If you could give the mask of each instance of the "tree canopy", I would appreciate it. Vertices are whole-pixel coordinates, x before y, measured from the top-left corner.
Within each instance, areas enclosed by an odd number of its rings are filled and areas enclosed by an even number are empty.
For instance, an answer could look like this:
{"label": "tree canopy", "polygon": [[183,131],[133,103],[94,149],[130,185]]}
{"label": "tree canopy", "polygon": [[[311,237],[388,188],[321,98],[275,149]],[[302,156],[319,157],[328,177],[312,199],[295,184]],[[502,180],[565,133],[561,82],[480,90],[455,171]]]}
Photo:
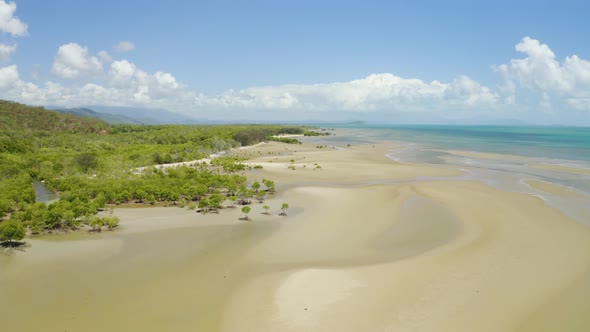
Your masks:
{"label": "tree canopy", "polygon": [[[215,160],[212,167],[201,165],[186,165],[162,170],[157,164],[171,163],[197,160],[227,149],[259,142],[272,135],[304,133],[306,127],[295,126],[259,125],[189,126],[179,125],[163,125],[153,126],[124,124],[113,125],[94,119],[48,111],[40,107],[32,107],[12,102],[0,100],[0,188],[0,221],[7,218],[27,227],[34,233],[60,229],[76,229],[82,224],[92,224],[96,230],[108,225],[108,220],[95,220],[94,216],[108,204],[176,204],[181,201],[190,207],[196,207],[195,203],[205,199],[206,210],[220,208],[224,200],[222,194],[239,199],[240,204],[249,204],[256,191],[261,193],[261,184],[256,182],[252,188],[247,188],[245,175],[239,174],[246,168],[241,159],[233,157],[222,157]],[[50,204],[36,202],[36,194],[32,184],[34,180],[43,181],[46,188],[59,194],[59,200]],[[262,180],[267,192],[273,193],[276,185],[270,180]]]}

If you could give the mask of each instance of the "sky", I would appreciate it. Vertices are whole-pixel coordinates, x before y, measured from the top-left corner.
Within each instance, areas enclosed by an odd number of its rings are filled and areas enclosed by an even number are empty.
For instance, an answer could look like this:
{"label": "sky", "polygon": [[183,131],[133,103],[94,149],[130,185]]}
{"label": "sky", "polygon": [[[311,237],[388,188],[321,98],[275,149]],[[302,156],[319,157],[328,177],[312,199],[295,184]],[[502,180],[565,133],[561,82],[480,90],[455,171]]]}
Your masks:
{"label": "sky", "polygon": [[360,120],[389,123],[531,124],[590,125],[590,19],[590,1],[309,1],[305,0],[243,1],[172,1],[0,0],[0,98],[31,104],[70,107],[93,106],[118,106],[160,108],[202,119],[233,121],[343,121]]}

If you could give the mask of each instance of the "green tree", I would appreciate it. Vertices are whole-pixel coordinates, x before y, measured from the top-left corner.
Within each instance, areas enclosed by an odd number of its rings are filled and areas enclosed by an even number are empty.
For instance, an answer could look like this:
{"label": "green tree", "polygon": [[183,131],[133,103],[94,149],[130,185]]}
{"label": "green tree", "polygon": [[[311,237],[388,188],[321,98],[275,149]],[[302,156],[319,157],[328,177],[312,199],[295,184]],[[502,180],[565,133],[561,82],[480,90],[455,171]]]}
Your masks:
{"label": "green tree", "polygon": [[58,208],[54,208],[49,210],[48,210],[45,216],[45,227],[48,229],[57,229],[61,227],[61,223],[63,218],[63,212]]}
{"label": "green tree", "polygon": [[211,204],[210,203],[209,199],[205,198],[203,198],[199,201],[198,205],[199,209],[200,209],[204,212],[202,213],[207,213]]}
{"label": "green tree", "polygon": [[117,227],[118,227],[120,220],[118,217],[114,216],[104,217],[104,224],[109,228],[107,229],[112,230]]}
{"label": "green tree", "polygon": [[95,197],[93,201],[98,207],[102,208],[106,205],[107,201],[106,197],[104,194],[100,193]]}
{"label": "green tree", "polygon": [[147,201],[148,201],[150,205],[154,205],[156,203],[156,199],[154,195],[153,194],[149,194],[148,196],[147,194]]}
{"label": "green tree", "polygon": [[281,207],[282,212],[283,211],[280,215],[285,216],[288,214],[286,212],[289,207],[289,204],[287,203],[283,203]]}
{"label": "green tree", "polygon": [[256,181],[252,183],[251,188],[256,192],[254,193],[258,193],[259,190],[261,186],[259,182]]}
{"label": "green tree", "polygon": [[265,211],[263,214],[269,215],[270,214],[269,212],[270,206],[266,205],[264,205],[262,206]]}
{"label": "green tree", "polygon": [[132,197],[132,195],[127,190],[123,190],[117,194],[117,202],[120,203],[125,203],[129,201]]}
{"label": "green tree", "polygon": [[67,210],[63,212],[63,221],[65,226],[70,228],[72,229],[76,229],[79,225],[79,223],[75,217],[75,216],[74,212],[70,210]]}
{"label": "green tree", "polygon": [[25,237],[26,233],[26,229],[22,222],[14,221],[7,221],[0,223],[0,242],[8,241],[10,244],[14,241],[20,241]]}
{"label": "green tree", "polygon": [[266,193],[265,191],[259,191],[256,195],[256,197],[259,203],[263,203],[264,199],[265,199]]}
{"label": "green tree", "polygon": [[76,156],[75,160],[80,168],[83,172],[86,172],[91,169],[96,169],[98,166],[98,160],[96,155],[92,153],[83,153],[83,154]]}
{"label": "green tree", "polygon": [[0,218],[4,217],[10,210],[10,204],[8,200],[4,199],[0,199]]}
{"label": "green tree", "polygon": [[105,222],[102,218],[95,216],[90,220],[89,225],[91,227],[91,231],[94,232],[101,232],[102,230],[102,226],[104,226]]}
{"label": "green tree", "polygon": [[270,180],[268,180],[264,179],[263,182],[266,187],[268,192],[273,193],[275,192],[275,185],[274,181]]}
{"label": "green tree", "polygon": [[221,205],[223,201],[223,196],[219,194],[214,194],[209,197],[210,205],[213,209],[217,209],[221,208]]}
{"label": "green tree", "polygon": [[143,189],[137,189],[134,196],[140,202],[138,203],[142,203],[147,199],[148,195]]}
{"label": "green tree", "polygon": [[250,220],[250,217],[249,219],[248,215],[251,211],[251,207],[249,206],[244,206],[241,210],[245,215],[243,219],[246,220]]}

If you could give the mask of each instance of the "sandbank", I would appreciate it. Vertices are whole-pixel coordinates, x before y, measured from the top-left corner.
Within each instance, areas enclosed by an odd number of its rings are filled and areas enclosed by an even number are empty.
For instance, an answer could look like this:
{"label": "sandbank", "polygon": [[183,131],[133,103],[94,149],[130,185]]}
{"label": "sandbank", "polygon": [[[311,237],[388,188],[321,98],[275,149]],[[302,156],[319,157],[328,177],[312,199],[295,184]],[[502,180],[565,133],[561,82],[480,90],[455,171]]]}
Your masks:
{"label": "sandbank", "polygon": [[[588,331],[590,321],[581,308],[588,307],[588,297],[571,295],[589,293],[585,279],[590,273],[590,230],[532,195],[502,191],[477,182],[456,180],[463,171],[447,166],[401,164],[384,157],[397,145],[384,143],[335,149],[310,144],[290,145],[274,142],[231,153],[249,158],[248,164],[264,166],[245,173],[251,181],[271,178],[277,183],[278,193],[264,203],[271,206],[271,216],[262,215],[262,204],[253,204],[252,222],[242,221],[239,209],[226,209],[218,215],[204,215],[181,208],[115,209],[122,222],[119,230],[63,241],[49,235],[28,241],[33,245],[27,252],[0,258],[0,310],[3,314],[3,327],[12,331],[140,331],[539,331],[538,326],[562,326],[564,320],[573,320],[567,331]],[[278,216],[281,203],[290,203],[287,217]],[[530,185],[549,190],[546,185],[528,181]]]}
{"label": "sandbank", "polygon": [[534,180],[525,180],[525,183],[537,190],[554,195],[565,197],[581,197],[583,195],[574,190],[574,189],[558,185],[544,181]]}
{"label": "sandbank", "polygon": [[586,175],[590,174],[590,169],[581,168],[565,166],[560,165],[542,164],[531,164],[528,166],[535,168],[543,169],[546,170],[564,172],[578,174],[586,174]]}

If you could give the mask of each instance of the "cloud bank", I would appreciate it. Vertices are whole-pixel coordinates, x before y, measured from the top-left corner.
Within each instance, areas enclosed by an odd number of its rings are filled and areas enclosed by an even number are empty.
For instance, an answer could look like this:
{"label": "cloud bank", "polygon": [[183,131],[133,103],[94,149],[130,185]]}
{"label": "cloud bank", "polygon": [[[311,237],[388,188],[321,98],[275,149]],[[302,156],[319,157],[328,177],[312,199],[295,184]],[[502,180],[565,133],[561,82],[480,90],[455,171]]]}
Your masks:
{"label": "cloud bank", "polygon": [[[51,70],[55,79],[39,84],[23,81],[15,64],[0,67],[0,95],[5,98],[36,105],[56,105],[70,107],[85,105],[126,106],[162,108],[198,117],[229,120],[247,118],[251,120],[279,119],[334,119],[346,114],[360,118],[377,114],[394,117],[400,114],[422,114],[426,117],[455,119],[483,116],[508,118],[515,116],[535,121],[537,114],[576,114],[590,124],[590,62],[573,54],[560,61],[549,46],[529,37],[524,37],[514,48],[523,56],[493,67],[500,80],[499,86],[489,87],[465,75],[446,82],[436,80],[428,82],[417,78],[404,78],[391,73],[378,73],[350,81],[318,84],[294,84],[253,87],[216,94],[201,93],[178,81],[171,73],[160,71],[149,73],[128,60],[115,58],[104,50],[95,53],[88,47],[73,42],[58,46]],[[0,0],[0,30],[18,36],[27,35],[27,26],[14,16],[16,5]],[[6,60],[17,47],[0,44],[0,60]],[[132,42],[122,42],[113,47],[116,52],[125,52],[135,48]]]}
{"label": "cloud bank", "polygon": [[271,112],[293,116],[295,112],[315,113],[319,119],[346,112],[362,115],[374,112],[387,113],[438,113],[442,114],[492,112],[521,107],[517,92],[525,90],[530,94],[525,102],[530,103],[530,95],[536,96],[539,111],[550,111],[553,104],[561,105],[560,112],[565,112],[568,108],[590,112],[590,62],[572,54],[560,63],[550,47],[526,36],[515,48],[526,56],[494,67],[503,77],[503,86],[493,89],[483,85],[468,76],[461,76],[449,82],[432,81],[428,82],[414,78],[403,78],[390,73],[373,74],[360,79],[343,82],[252,87],[240,90],[230,90],[220,94],[212,95],[200,93],[181,83],[170,73],[160,71],[150,74],[127,60],[114,60],[105,50],[93,55],[87,47],[72,43],[61,45],[57,50],[52,69],[53,74],[65,82],[49,81],[40,86],[20,79],[17,67],[12,65],[0,69],[0,91],[9,98],[32,104],[47,104],[68,106],[93,105],[160,107],[183,113],[214,118],[218,111],[219,115],[248,112]]}

